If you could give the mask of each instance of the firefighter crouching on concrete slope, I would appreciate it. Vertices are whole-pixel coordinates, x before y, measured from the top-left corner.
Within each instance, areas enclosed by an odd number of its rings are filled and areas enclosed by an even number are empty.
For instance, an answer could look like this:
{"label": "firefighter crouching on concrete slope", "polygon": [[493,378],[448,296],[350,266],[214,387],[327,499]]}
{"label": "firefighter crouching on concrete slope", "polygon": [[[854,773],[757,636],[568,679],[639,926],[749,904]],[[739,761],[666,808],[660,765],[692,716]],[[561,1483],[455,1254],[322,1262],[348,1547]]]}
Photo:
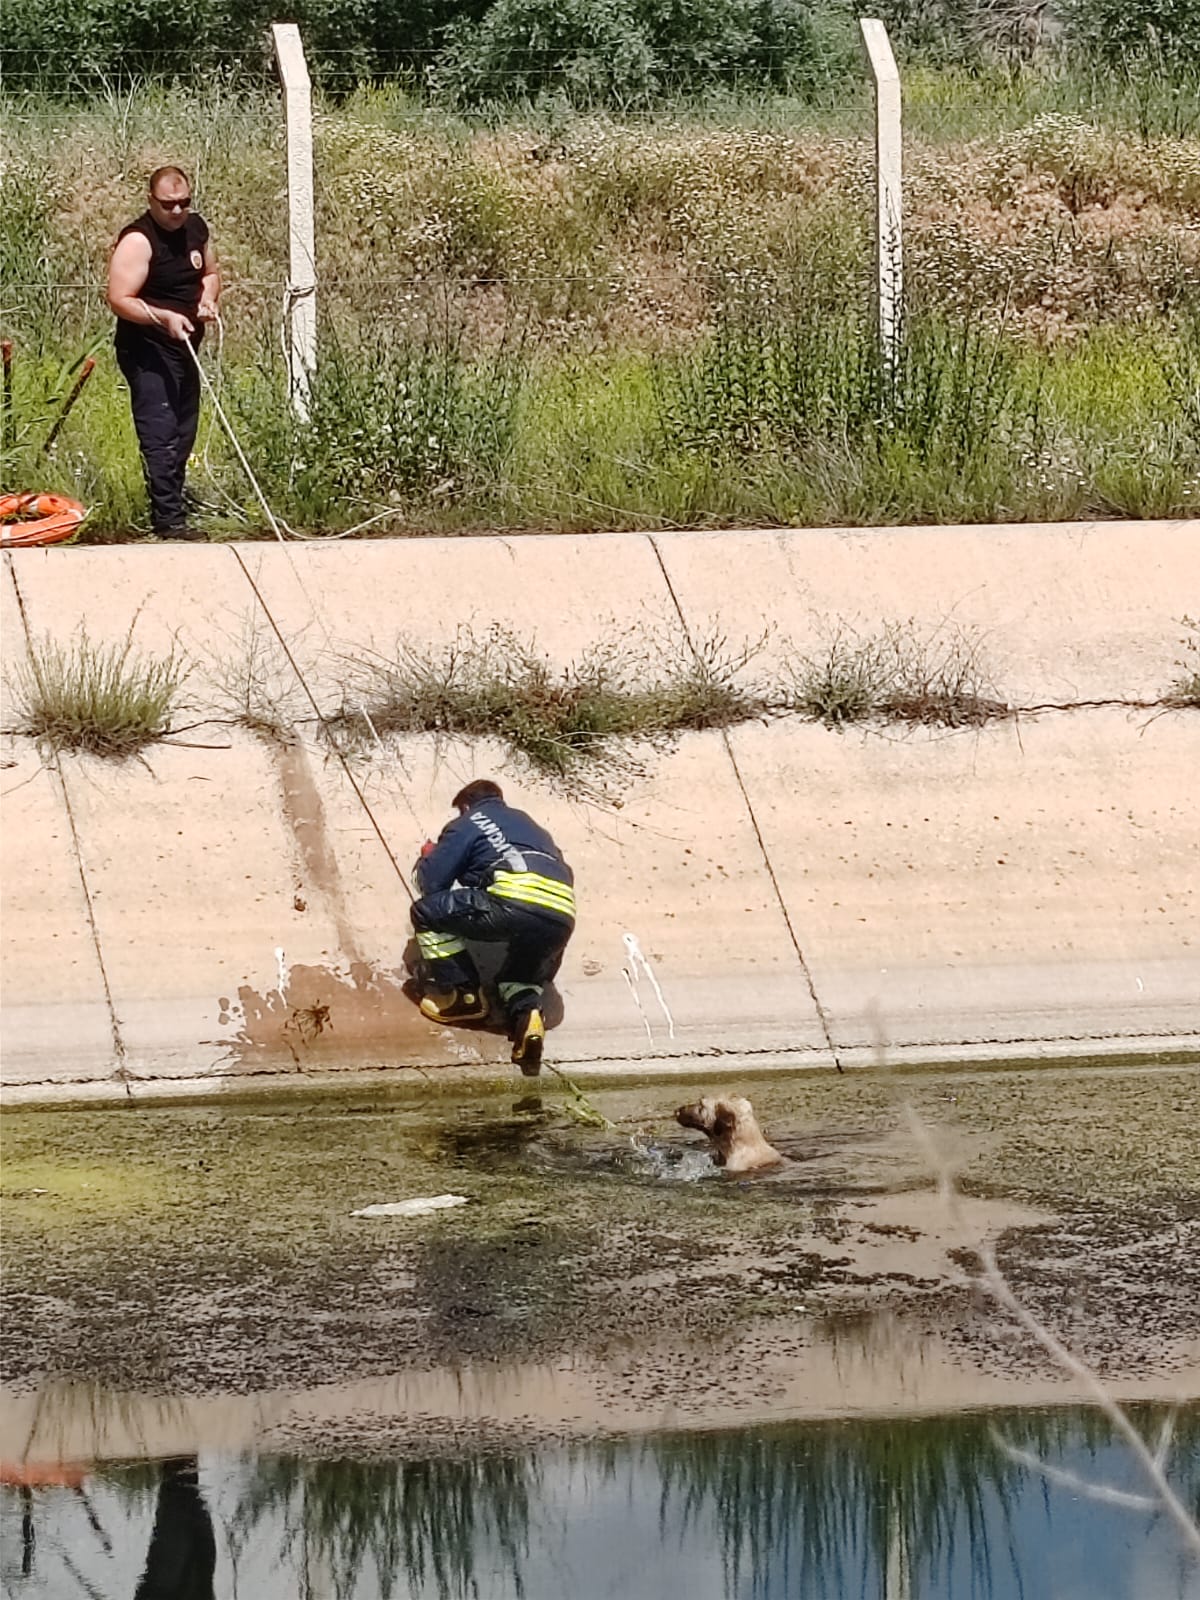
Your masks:
{"label": "firefighter crouching on concrete slope", "polygon": [[526,814],[505,804],[499,785],[482,778],[466,785],[451,801],[459,815],[444,828],[435,846],[426,845],[413,871],[420,896],[410,910],[423,966],[421,1012],[436,1022],[457,1023],[481,1020],[488,1010],[476,966],[463,941],[504,942],[508,947],[496,979],[513,1043],[512,1059],[528,1077],[540,1071],[545,1026],[541,1006],[543,986],[556,975],[576,918],[572,873],[550,835]]}

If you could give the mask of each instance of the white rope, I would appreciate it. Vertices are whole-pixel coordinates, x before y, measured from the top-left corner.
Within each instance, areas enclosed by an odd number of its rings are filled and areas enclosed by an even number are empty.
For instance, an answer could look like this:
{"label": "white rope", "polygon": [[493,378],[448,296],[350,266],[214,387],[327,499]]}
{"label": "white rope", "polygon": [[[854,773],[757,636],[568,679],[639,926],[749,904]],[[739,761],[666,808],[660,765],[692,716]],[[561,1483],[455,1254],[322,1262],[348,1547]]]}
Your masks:
{"label": "white rope", "polygon": [[[348,538],[380,522],[397,517],[399,513],[393,509],[387,509],[349,528],[324,534],[310,534],[297,531],[273,512],[252,469],[230,421],[221,404],[218,389],[209,378],[190,339],[185,344],[197,368],[203,386],[211,399],[214,410],[228,437],[277,539],[284,543],[284,534],[298,542],[329,542]],[[223,324],[218,313],[215,320],[219,331],[217,349],[218,358],[217,375],[220,382],[224,335]],[[204,463],[215,484],[208,456],[208,445],[206,441]]]}
{"label": "white rope", "polygon": [[268,520],[274,534],[280,543],[285,543],[280,523],[272,509],[247,458],[234,430],[225,413],[215,389],[206,372],[189,338],[182,341],[189,352],[208,395]]}
{"label": "white rope", "polygon": [[[231,424],[190,340],[185,341],[205,389],[266,515],[275,537],[286,550],[283,528],[294,538],[299,537],[272,510]],[[299,588],[324,635],[326,646],[331,658],[337,655],[323,612],[316,605],[291,555],[287,552],[288,563]],[[356,696],[356,708],[366,723],[381,753],[386,756],[387,750],[361,698]],[[411,814],[419,821],[415,808],[405,787],[401,784],[401,792]],[[292,663],[315,709],[316,701],[298,666]],[[408,773],[397,753],[397,763],[407,779]],[[351,529],[335,537],[343,537],[357,529]]]}
{"label": "white rope", "polygon": [[[211,455],[212,440],[216,429],[215,417],[210,414],[200,461],[210,488],[216,492],[224,506],[225,510],[242,522],[247,520],[244,512],[233,496],[226,490],[219,480],[212,464]],[[223,385],[223,363],[224,325],[218,310],[214,319],[216,331],[216,349],[214,391],[219,396]]]}

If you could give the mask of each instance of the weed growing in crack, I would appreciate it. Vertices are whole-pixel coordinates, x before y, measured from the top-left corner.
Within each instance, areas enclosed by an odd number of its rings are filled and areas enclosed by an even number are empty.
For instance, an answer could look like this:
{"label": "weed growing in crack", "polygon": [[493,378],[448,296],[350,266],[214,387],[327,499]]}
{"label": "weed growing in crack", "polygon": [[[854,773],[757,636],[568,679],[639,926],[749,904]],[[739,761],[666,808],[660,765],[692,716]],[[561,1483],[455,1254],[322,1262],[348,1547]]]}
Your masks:
{"label": "weed growing in crack", "polygon": [[578,792],[603,795],[646,770],[638,747],[664,752],[683,732],[723,728],[776,716],[797,714],[835,726],[868,718],[951,727],[979,725],[1010,710],[996,695],[984,664],[981,639],[970,630],[943,624],[925,632],[911,621],[888,623],[862,639],[842,623],[818,656],[791,656],[772,679],[752,670],[769,636],[734,643],[716,628],[693,640],[676,633],[631,629],[592,645],[587,654],[560,668],[507,628],[495,624],[482,634],[463,624],[445,646],[435,650],[401,637],[391,653],[342,658],[342,703],[327,725],[344,752],[360,752],[377,737],[422,734],[495,738],[532,769]]}
{"label": "weed growing in crack", "polygon": [[692,645],[680,637],[632,630],[594,645],[585,656],[559,668],[508,629],[496,625],[480,636],[462,625],[448,644],[435,653],[402,638],[391,655],[348,660],[341,708],[329,722],[353,746],[362,742],[367,717],[379,736],[420,733],[495,737],[535,770],[570,787],[593,792],[644,770],[635,752],[639,743],[665,749],[683,731],[727,726],[768,713],[761,689],[743,681],[744,670],[761,650],[764,639],[734,647],[717,632]]}
{"label": "weed growing in crack", "polygon": [[945,624],[925,632],[911,619],[885,623],[877,633],[859,639],[844,623],[837,626],[825,648],[818,655],[796,657],[785,667],[782,696],[776,708],[809,716],[833,726],[875,718],[918,724],[952,727],[979,725],[1010,713],[1008,705],[999,698],[983,658],[983,640],[974,630]]}
{"label": "weed growing in crack", "polygon": [[119,644],[95,645],[84,631],[68,645],[46,637],[31,645],[28,660],[10,679],[18,721],[15,731],[46,742],[56,750],[74,750],[119,760],[133,755],[170,732],[171,715],[188,668],[175,646],[166,657],[148,658],[133,650],[131,630]]}
{"label": "weed growing in crack", "polygon": [[983,658],[983,640],[975,630],[944,624],[924,635],[913,621],[885,625],[882,646],[887,667],[887,685],[881,706],[882,715],[898,721],[950,727],[977,725],[1007,715],[1010,708],[998,697]]}
{"label": "weed growing in crack", "polygon": [[[311,713],[309,703],[297,679],[296,672],[276,636],[248,611],[224,635],[229,647],[214,651],[205,664],[205,673],[221,709],[232,722],[254,734],[285,741],[292,737],[295,725]],[[320,661],[307,647],[307,627],[292,634],[289,647],[306,679],[314,675]]]}
{"label": "weed growing in crack", "polygon": [[787,663],[784,680],[784,708],[833,726],[864,720],[878,713],[883,687],[881,654],[878,639],[857,640],[844,626],[839,625],[825,647],[816,655],[794,658]]}
{"label": "weed growing in crack", "polygon": [[1174,680],[1165,698],[1168,705],[1200,707],[1200,621],[1185,615],[1179,620],[1186,631],[1181,641],[1185,654],[1175,662],[1181,670]]}

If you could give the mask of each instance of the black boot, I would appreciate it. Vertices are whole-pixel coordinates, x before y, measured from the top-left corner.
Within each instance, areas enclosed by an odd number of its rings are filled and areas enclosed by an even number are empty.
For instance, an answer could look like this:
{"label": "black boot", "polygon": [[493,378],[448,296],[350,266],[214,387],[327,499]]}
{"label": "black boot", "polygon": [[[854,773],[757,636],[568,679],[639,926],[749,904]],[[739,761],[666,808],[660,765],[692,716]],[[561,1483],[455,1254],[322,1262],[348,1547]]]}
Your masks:
{"label": "black boot", "polygon": [[435,1021],[446,1023],[459,1023],[481,1020],[488,1015],[488,1003],[479,989],[455,989],[448,991],[437,991],[425,995],[420,1002],[420,1009],[423,1015]]}

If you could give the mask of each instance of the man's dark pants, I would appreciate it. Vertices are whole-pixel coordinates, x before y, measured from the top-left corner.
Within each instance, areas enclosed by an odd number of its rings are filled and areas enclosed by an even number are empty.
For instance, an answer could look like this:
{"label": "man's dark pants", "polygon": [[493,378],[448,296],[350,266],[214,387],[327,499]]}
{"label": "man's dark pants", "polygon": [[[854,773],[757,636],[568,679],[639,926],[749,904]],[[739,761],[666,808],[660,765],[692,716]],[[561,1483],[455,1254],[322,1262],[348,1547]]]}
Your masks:
{"label": "man's dark pants", "polygon": [[[483,890],[458,888],[434,893],[418,899],[411,908],[411,918],[420,946],[430,944],[430,936],[440,935],[453,946],[464,940],[482,943],[506,943],[507,949],[495,982],[513,1029],[531,1008],[540,1004],[543,986],[557,974],[574,925],[567,920],[491,894]],[[445,992],[456,988],[478,989],[480,980],[474,961],[465,948],[431,958],[423,952],[423,962],[430,985]]]}
{"label": "man's dark pants", "polygon": [[135,335],[116,344],[117,361],[130,389],[133,419],[142,457],[154,532],[181,527],[185,522],[184,484],[187,464],[196,437],[200,405],[200,377],[192,356],[180,342]]}

